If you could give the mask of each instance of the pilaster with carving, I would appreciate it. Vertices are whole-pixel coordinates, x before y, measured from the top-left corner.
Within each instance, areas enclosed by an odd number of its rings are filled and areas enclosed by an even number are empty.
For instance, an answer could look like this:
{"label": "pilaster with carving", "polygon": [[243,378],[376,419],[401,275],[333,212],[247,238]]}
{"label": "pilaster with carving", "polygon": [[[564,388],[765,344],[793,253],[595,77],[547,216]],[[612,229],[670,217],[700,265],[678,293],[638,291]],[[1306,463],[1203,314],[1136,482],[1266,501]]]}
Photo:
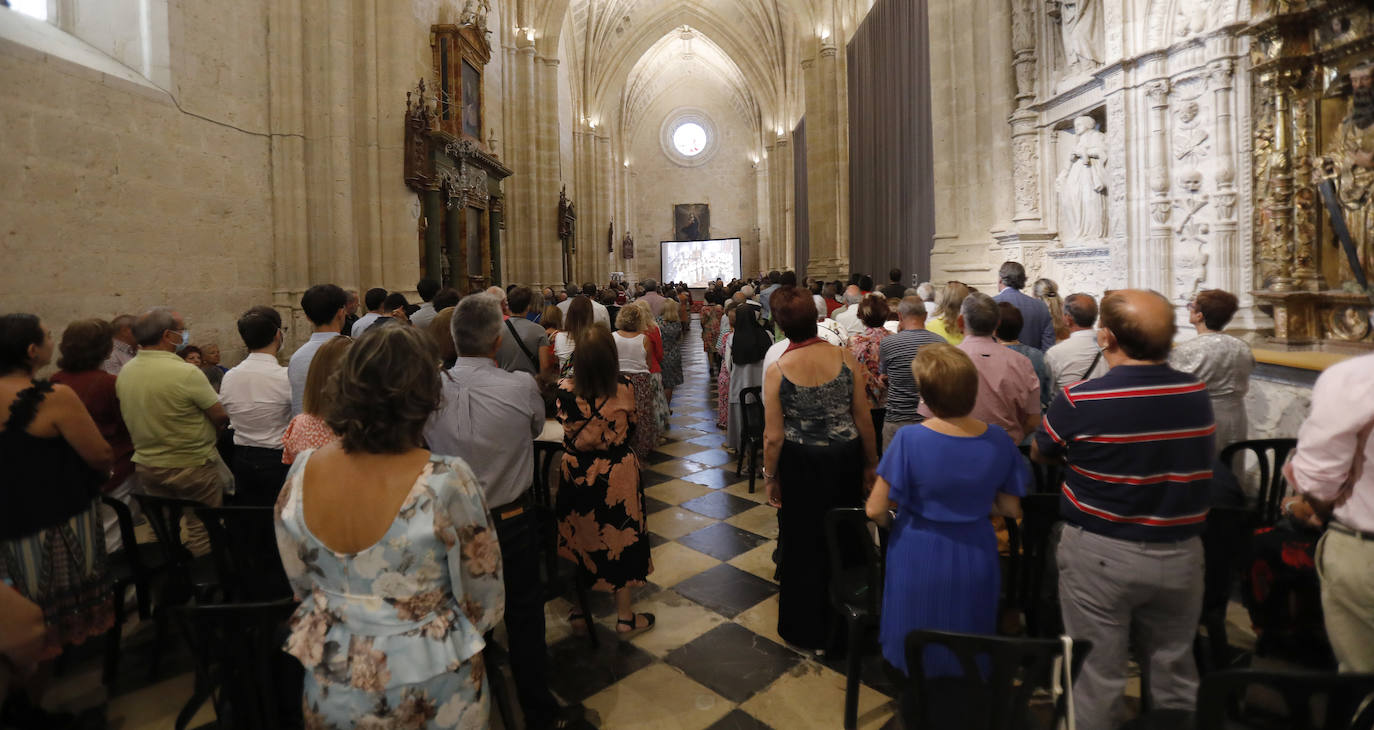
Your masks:
{"label": "pilaster with carving", "polygon": [[1219,263],[1224,280],[1224,289],[1238,293],[1247,287],[1242,275],[1241,254],[1238,238],[1236,175],[1232,126],[1232,107],[1234,64],[1229,58],[1211,62],[1208,68],[1208,81],[1213,97],[1213,136],[1215,141],[1214,192],[1212,198],[1214,209],[1213,233],[1217,252],[1226,259]]}
{"label": "pilaster with carving", "polygon": [[[1149,132],[1147,153],[1148,157],[1148,174],[1150,222],[1146,256],[1137,256],[1136,261],[1146,267],[1140,278],[1146,286],[1162,292],[1167,275],[1163,265],[1172,260],[1172,231],[1170,224],[1173,206],[1169,198],[1170,194],[1167,132],[1170,84],[1166,77],[1149,82],[1146,86]],[[1152,265],[1147,260],[1158,262]]]}

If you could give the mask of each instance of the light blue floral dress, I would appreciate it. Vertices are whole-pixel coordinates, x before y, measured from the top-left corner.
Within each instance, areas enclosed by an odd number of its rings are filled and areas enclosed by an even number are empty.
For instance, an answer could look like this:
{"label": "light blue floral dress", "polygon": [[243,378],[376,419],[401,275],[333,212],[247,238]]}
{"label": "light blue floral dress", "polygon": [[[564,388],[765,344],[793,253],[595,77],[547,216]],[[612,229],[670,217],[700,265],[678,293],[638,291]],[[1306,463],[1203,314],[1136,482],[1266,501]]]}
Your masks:
{"label": "light blue floral dress", "polygon": [[489,710],[482,657],[484,635],[502,619],[504,596],[500,550],[479,483],[465,462],[455,457],[432,456],[407,496],[393,524],[378,543],[356,554],[334,553],[311,534],[303,519],[301,477],[313,451],[299,455],[276,504],[277,539],[285,571],[301,604],[293,617],[285,649],[305,666],[304,716],[307,730],[357,728],[488,728]]}

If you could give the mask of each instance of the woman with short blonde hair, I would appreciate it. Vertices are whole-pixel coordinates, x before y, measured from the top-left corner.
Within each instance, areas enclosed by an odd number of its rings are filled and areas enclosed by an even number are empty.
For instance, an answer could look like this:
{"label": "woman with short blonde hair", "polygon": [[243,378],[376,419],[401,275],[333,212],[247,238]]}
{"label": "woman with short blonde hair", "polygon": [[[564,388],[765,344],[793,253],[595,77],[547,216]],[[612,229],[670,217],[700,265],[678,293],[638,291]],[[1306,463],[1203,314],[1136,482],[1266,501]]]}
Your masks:
{"label": "woman with short blonde hair", "polygon": [[963,301],[967,298],[971,291],[969,287],[961,282],[950,281],[937,298],[937,308],[934,315],[927,320],[926,329],[942,337],[951,345],[957,345],[961,343],[964,336],[958,326],[957,321]]}
{"label": "woman with short blonde hair", "polygon": [[[922,398],[934,417],[899,429],[882,456],[865,511],[877,523],[891,527],[880,628],[881,651],[888,662],[907,674],[904,639],[913,630],[923,629],[994,635],[1001,578],[997,539],[989,515],[1020,518],[1020,499],[1029,483],[1029,472],[1014,441],[1002,428],[970,417],[978,395],[978,372],[968,354],[946,343],[921,346],[911,366]],[[962,674],[951,654],[927,650],[922,668],[927,677]]]}

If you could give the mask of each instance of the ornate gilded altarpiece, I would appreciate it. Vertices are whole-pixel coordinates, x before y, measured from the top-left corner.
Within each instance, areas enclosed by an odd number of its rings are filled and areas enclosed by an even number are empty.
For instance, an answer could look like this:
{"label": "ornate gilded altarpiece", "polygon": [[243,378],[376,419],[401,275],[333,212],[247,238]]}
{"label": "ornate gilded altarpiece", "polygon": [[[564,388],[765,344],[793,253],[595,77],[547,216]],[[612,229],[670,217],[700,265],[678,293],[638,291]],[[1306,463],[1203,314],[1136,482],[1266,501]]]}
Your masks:
{"label": "ornate gilded altarpiece", "polygon": [[434,25],[431,30],[434,74],[428,85],[424,79],[406,96],[404,174],[406,185],[419,195],[421,207],[418,234],[422,276],[433,278],[464,293],[478,291],[501,280],[500,231],[504,229],[501,181],[512,174],[482,142],[485,128],[482,75],[491,53],[485,29],[475,20],[462,25]]}
{"label": "ornate gilded altarpiece", "polygon": [[[1256,0],[1267,12],[1246,31],[1251,36],[1254,172],[1253,199],[1257,303],[1272,311],[1275,341],[1288,345],[1374,348],[1369,291],[1361,286],[1356,268],[1363,270],[1365,280],[1374,280],[1374,7],[1364,1]],[[1358,257],[1354,267],[1336,231],[1341,218],[1349,232],[1349,247]]]}

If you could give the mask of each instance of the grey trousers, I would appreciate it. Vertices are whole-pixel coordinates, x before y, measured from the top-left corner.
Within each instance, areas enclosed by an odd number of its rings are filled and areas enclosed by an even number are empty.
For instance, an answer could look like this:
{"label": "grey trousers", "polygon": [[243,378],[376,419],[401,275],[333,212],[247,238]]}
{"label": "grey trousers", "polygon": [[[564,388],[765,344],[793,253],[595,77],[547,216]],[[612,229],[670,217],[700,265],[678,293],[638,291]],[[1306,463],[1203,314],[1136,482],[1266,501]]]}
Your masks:
{"label": "grey trousers", "polygon": [[921,421],[912,421],[898,422],[884,421],[881,436],[882,449],[885,451],[899,429],[905,426],[912,425]]}
{"label": "grey trousers", "polygon": [[1168,543],[1131,542],[1095,534],[1073,525],[1065,525],[1057,551],[1061,607],[1066,633],[1076,641],[1089,641],[1093,644],[1074,686],[1074,704],[1077,726],[1085,730],[1105,730],[1117,727],[1124,718],[1124,694],[1130,638],[1136,636],[1143,662],[1148,661],[1149,694],[1155,709],[1193,709],[1199,681],[1191,646],[1198,627],[1203,595],[1203,552],[1200,538]]}
{"label": "grey trousers", "polygon": [[1341,672],[1374,673],[1374,572],[1369,569],[1374,560],[1374,542],[1341,532],[1330,528],[1317,544],[1315,563],[1320,575],[1324,623]]}

